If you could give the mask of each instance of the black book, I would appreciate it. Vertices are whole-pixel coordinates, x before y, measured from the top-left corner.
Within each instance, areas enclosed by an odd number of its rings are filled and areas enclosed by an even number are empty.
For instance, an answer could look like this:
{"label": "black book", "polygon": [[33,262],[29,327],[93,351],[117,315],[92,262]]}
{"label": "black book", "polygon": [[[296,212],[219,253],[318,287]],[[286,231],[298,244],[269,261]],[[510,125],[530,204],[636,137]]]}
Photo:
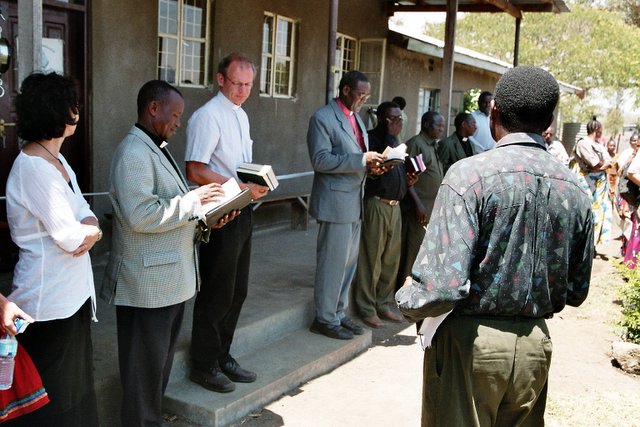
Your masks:
{"label": "black book", "polygon": [[264,165],[249,163],[242,163],[237,167],[236,172],[240,180],[244,182],[250,182],[268,187],[270,191],[275,190],[279,184],[271,165]]}
{"label": "black book", "polygon": [[252,194],[250,188],[245,188],[236,194],[219,202],[215,202],[204,205],[207,226],[210,228],[216,224],[220,218],[234,210],[240,210],[247,206],[252,200]]}

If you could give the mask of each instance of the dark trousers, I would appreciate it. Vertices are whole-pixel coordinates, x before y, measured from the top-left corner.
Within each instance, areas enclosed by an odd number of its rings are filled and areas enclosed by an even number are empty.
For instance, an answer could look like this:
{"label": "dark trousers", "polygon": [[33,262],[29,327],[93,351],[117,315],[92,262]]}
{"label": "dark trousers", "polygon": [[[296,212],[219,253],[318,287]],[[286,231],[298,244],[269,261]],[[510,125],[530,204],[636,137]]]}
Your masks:
{"label": "dark trousers", "polygon": [[134,426],[165,426],[162,416],[162,399],[168,383],[177,341],[184,313],[184,302],[175,305],[159,308],[144,308],[124,306],[116,306],[119,364],[122,389],[123,393],[121,418],[123,427]]}
{"label": "dark trousers", "polygon": [[51,401],[38,410],[2,424],[7,426],[88,427],[98,425],[96,399],[93,376],[93,353],[90,330],[91,318],[91,301],[87,300],[75,314],[68,318],[32,323],[17,339],[31,357],[42,379],[43,385]]}
{"label": "dark trousers", "polygon": [[193,317],[191,352],[193,364],[196,369],[205,370],[216,367],[228,358],[231,345],[238,320],[248,289],[251,248],[252,222],[251,207],[246,207],[236,219],[219,229],[212,230],[209,243],[201,244],[199,261],[201,277],[201,287],[195,301]]}

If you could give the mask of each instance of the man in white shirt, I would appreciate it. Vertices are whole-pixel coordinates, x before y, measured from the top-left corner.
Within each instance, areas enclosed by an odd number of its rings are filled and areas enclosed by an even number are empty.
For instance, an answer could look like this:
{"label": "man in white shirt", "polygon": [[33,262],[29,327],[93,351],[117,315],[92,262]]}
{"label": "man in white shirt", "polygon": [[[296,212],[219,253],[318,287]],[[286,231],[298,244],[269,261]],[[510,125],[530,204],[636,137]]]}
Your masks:
{"label": "man in white shirt", "polygon": [[491,103],[493,99],[493,93],[484,90],[479,96],[478,101],[478,109],[470,114],[475,118],[477,128],[475,133],[470,139],[474,146],[474,153],[477,154],[494,148],[496,143],[491,134],[489,123],[489,115],[491,108]]}
{"label": "man in white shirt", "polygon": [[[235,382],[253,382],[258,377],[255,373],[241,368],[237,362],[229,353],[240,312],[248,290],[252,227],[252,213],[250,205],[243,209],[238,217],[220,229],[212,230],[209,243],[201,243],[199,256],[202,284],[194,305],[191,350],[192,365],[190,379],[210,390],[225,393],[235,390]],[[252,161],[252,141],[250,137],[248,116],[240,106],[249,98],[255,74],[255,66],[249,58],[238,53],[233,53],[222,59],[218,67],[217,80],[219,87],[218,94],[196,111],[188,121],[186,151],[185,155],[187,179],[200,185],[213,182],[223,183],[232,178],[239,181],[236,171],[238,164]],[[250,188],[254,201],[268,194],[268,188],[256,184],[238,182],[241,188]]]}
{"label": "man in white shirt", "polygon": [[551,126],[541,134],[545,142],[548,152],[550,153],[563,164],[568,167],[569,161],[569,157],[566,150],[561,142],[554,138],[555,130],[553,126]]}

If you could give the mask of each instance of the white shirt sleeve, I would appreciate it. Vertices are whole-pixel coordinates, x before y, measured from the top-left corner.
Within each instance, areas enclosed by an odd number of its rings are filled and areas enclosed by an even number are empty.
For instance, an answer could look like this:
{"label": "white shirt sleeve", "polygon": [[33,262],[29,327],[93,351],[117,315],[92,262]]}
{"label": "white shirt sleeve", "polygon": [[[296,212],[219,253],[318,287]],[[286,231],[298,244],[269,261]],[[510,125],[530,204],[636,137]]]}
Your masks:
{"label": "white shirt sleeve", "polygon": [[209,111],[203,110],[197,110],[188,121],[186,136],[185,161],[194,161],[209,164],[213,153],[220,140],[220,128],[211,115]]}
{"label": "white shirt sleeve", "polygon": [[[81,224],[74,214],[70,201],[70,196],[75,197],[70,188],[56,169],[41,158],[34,157],[24,164],[25,168],[20,172],[31,179],[22,179],[20,192],[23,202],[31,212],[43,225],[48,233],[59,247],[68,252],[75,251],[87,235]],[[87,216],[93,215],[88,208],[81,210],[88,212]]]}
{"label": "white shirt sleeve", "polygon": [[631,162],[627,170],[627,173],[640,174],[640,155],[635,155],[635,156]]}

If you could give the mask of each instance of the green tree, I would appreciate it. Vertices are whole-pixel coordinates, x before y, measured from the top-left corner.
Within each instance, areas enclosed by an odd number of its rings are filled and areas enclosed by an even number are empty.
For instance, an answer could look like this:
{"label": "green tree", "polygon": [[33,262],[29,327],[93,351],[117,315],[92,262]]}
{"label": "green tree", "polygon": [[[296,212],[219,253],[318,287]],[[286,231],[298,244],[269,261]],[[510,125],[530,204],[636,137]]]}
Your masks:
{"label": "green tree", "polygon": [[[565,97],[561,100],[566,119],[583,121],[589,114],[593,114],[593,104],[598,104],[598,100],[591,99],[589,90],[595,88],[616,90],[626,88],[633,92],[635,99],[639,100],[638,78],[640,67],[640,28],[626,23],[624,13],[614,10],[595,7],[593,1],[583,0],[570,6],[572,12],[559,14],[543,13],[525,13],[521,23],[519,64],[539,66],[549,70],[557,79],[585,89],[587,94],[583,100]],[[503,13],[468,13],[456,23],[456,44],[509,62],[513,61],[515,18]],[[426,25],[425,34],[443,38],[444,24]]]}

